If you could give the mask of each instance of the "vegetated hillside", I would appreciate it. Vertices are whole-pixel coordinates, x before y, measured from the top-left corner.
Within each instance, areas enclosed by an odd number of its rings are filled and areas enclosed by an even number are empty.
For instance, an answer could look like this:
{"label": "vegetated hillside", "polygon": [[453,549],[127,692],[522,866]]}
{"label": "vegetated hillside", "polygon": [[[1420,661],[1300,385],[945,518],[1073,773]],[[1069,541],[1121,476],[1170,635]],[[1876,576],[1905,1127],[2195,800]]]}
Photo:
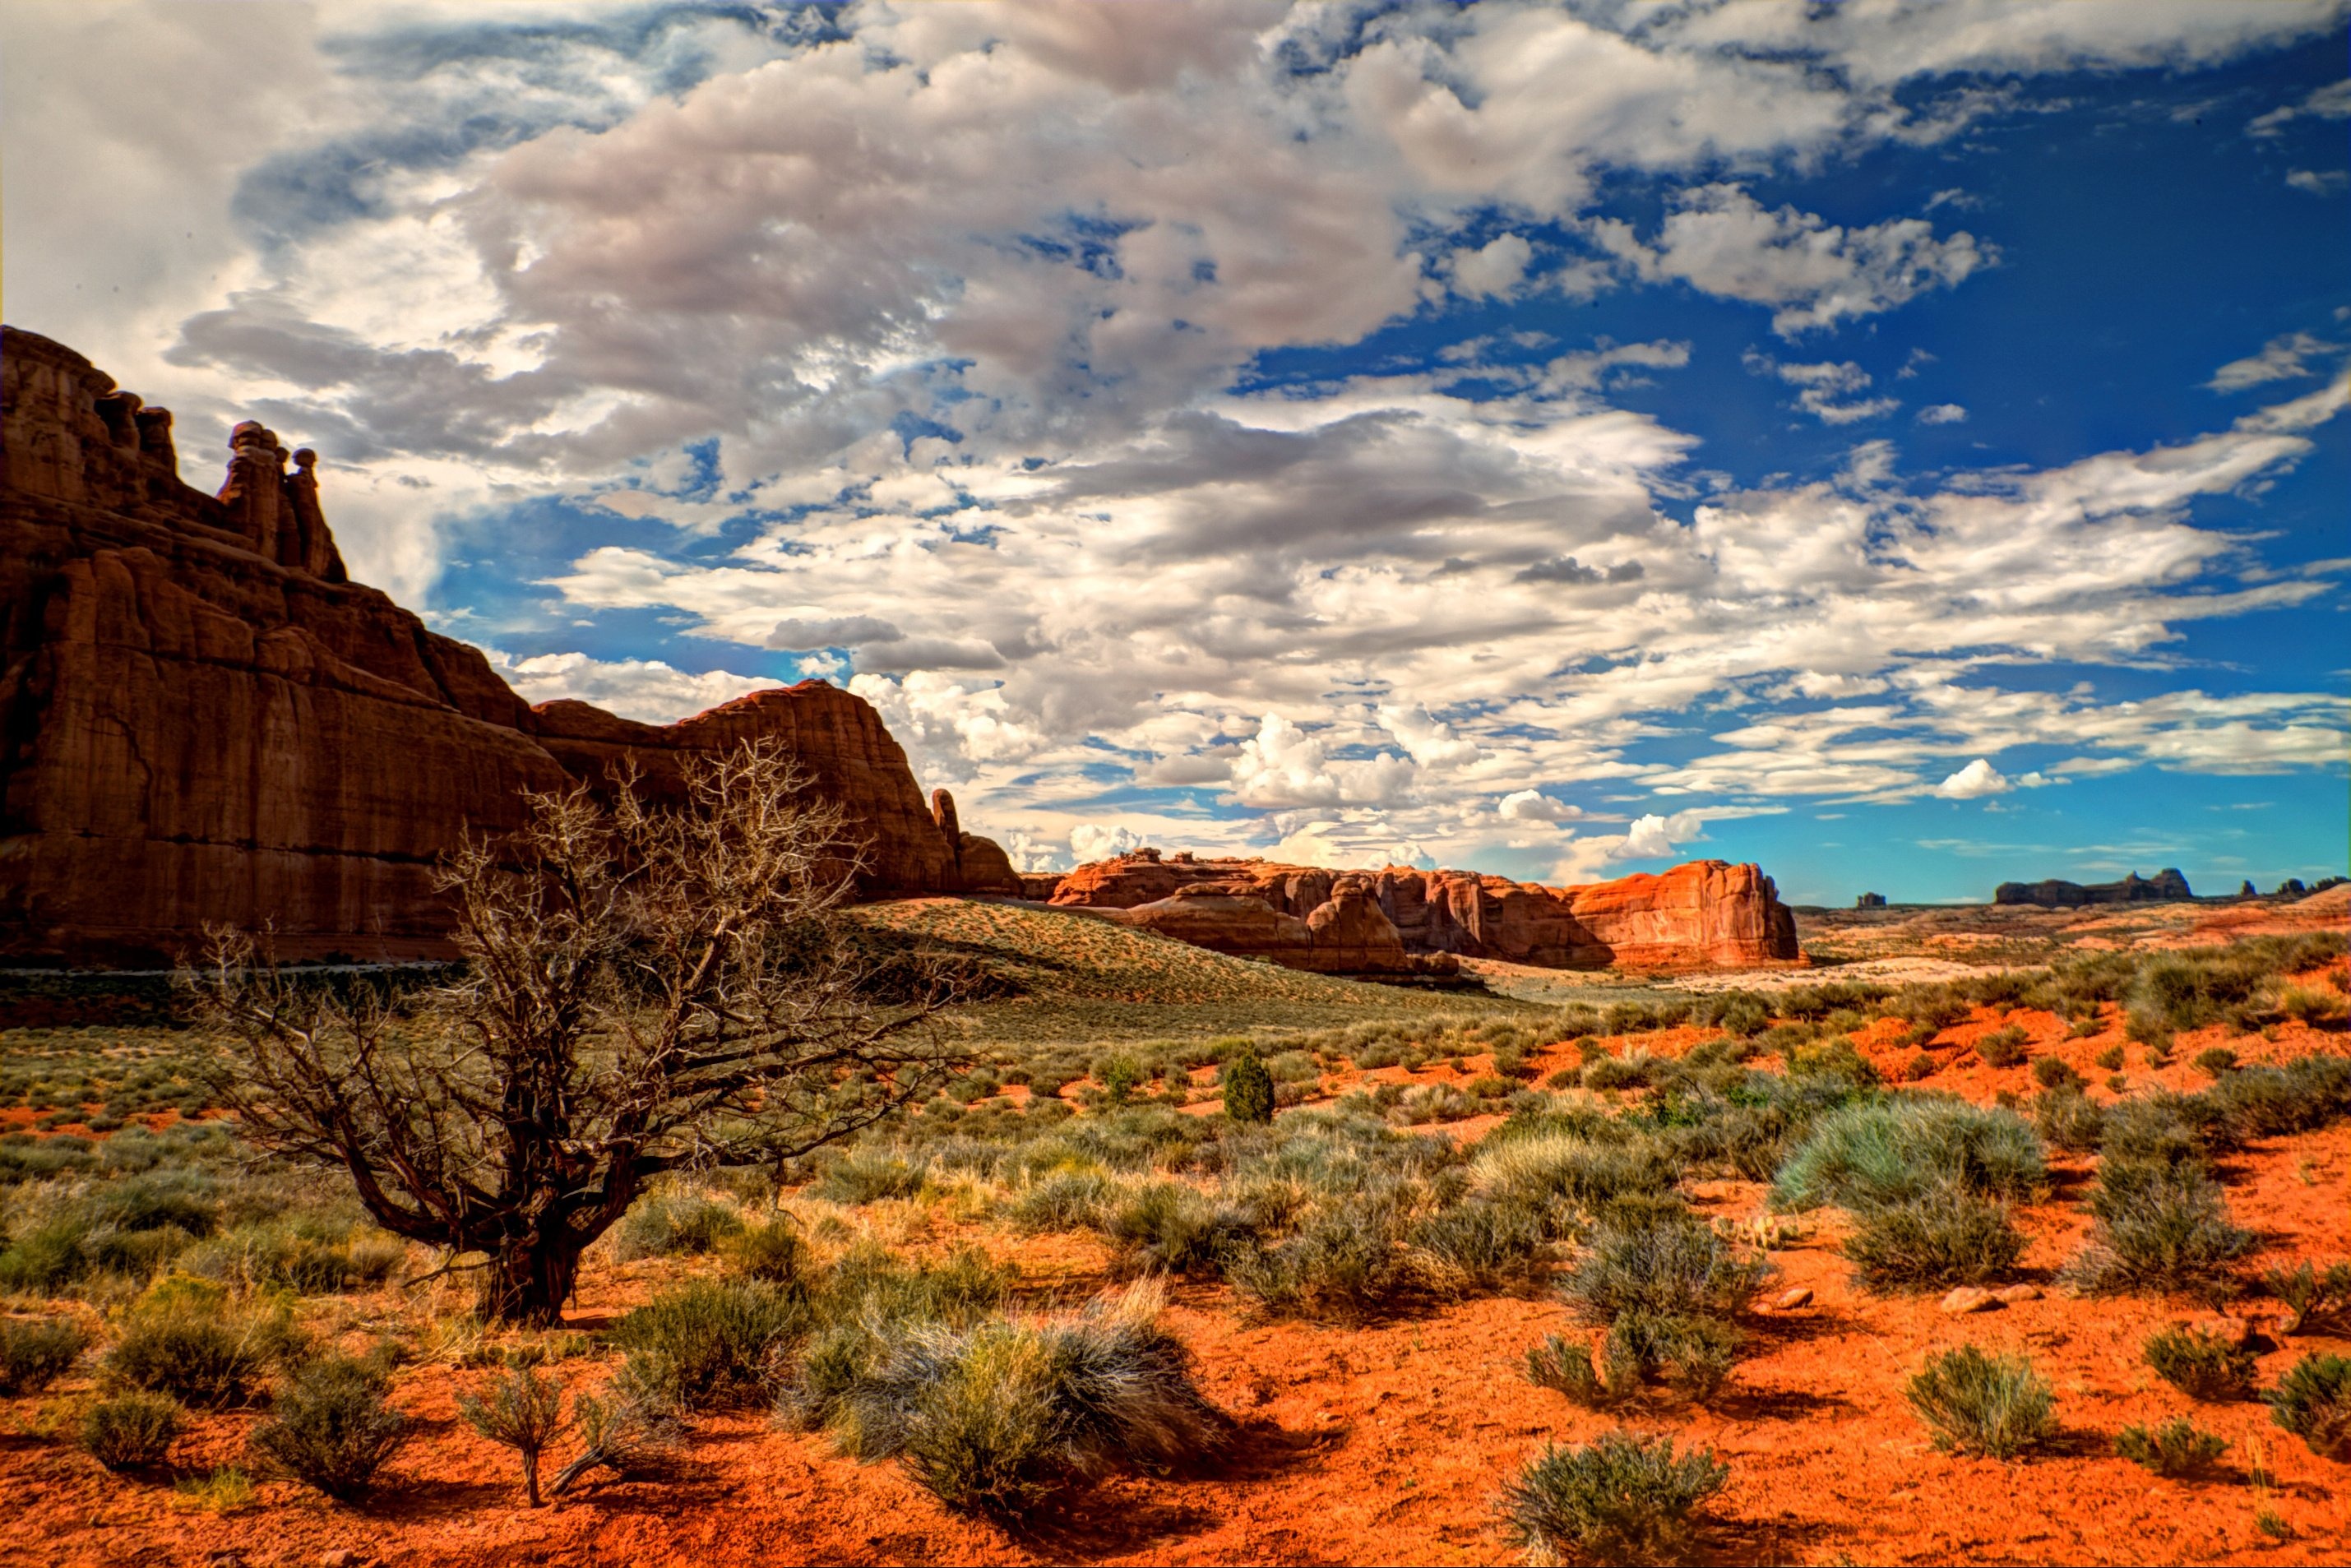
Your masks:
{"label": "vegetated hillside", "polygon": [[962,1023],[980,1040],[1112,1040],[1244,1033],[1261,1028],[1297,1029],[1520,1006],[1505,998],[1422,990],[1303,973],[1265,962],[1232,957],[1089,915],[1024,904],[926,898],[862,905],[853,916],[895,950],[939,960],[967,975],[979,1004],[966,1010]]}
{"label": "vegetated hillside", "polygon": [[[1146,996],[1259,979],[1252,999],[1125,1004],[1161,1019],[1222,1007],[1249,1017],[1281,1113],[1255,1125],[1217,1114],[1223,1070],[1251,1040],[991,1040],[990,1060],[913,1113],[791,1168],[668,1181],[590,1253],[562,1330],[491,1330],[469,1316],[465,1277],[396,1285],[446,1261],[381,1234],[319,1173],[255,1169],[203,1097],[191,1037],[140,1028],[0,1031],[0,1290],[1,1486],[24,1500],[14,1539],[25,1560],[564,1562],[1504,1562],[1522,1551],[1581,1561],[2343,1562],[2351,1425],[2351,974],[2331,933],[2169,951],[2077,953],[2053,966],[1896,988],[1823,977],[1792,988],[1539,1009],[1404,994],[1305,1031],[1263,1026],[1295,997],[1326,1008],[1332,983],[1190,953],[1122,943],[1118,927],[1036,924],[1034,910],[904,905],[884,922],[941,921],[1031,975],[1040,994],[983,1009],[1017,1021],[1120,977]],[[574,1418],[549,1441],[540,1479],[559,1506],[528,1507],[514,1439],[534,1408]],[[363,1475],[349,1434],[404,1437]],[[621,1433],[601,1416],[649,1400],[660,1419]]]}

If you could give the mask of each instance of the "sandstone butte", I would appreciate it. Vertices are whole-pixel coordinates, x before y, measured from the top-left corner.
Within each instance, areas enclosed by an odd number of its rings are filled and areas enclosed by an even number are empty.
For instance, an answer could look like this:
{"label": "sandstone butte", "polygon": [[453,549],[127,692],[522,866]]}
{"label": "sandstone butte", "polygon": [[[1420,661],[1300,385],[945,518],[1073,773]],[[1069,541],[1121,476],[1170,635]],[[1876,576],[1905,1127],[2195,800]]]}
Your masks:
{"label": "sandstone butte", "polygon": [[1444,972],[1463,957],[1489,958],[1548,967],[1677,969],[1802,964],[1793,918],[1760,867],[1709,860],[1596,884],[1556,888],[1462,871],[1340,871],[1248,860],[1203,860],[1144,850],[1055,876],[1024,878],[1029,894],[1225,952],[1323,972]]}
{"label": "sandstone butte", "polygon": [[945,790],[925,804],[904,753],[869,704],[820,682],[758,692],[672,726],[639,725],[572,700],[528,706],[471,646],[434,633],[381,591],[350,582],[322,512],[313,453],[287,451],[256,422],[235,427],[225,484],[215,497],[181,482],[169,411],[148,407],[74,351],[36,334],[0,328],[0,954],[70,961],[166,961],[198,946],[206,922],[272,929],[283,956],[425,957],[446,951],[444,910],[430,886],[434,861],[467,831],[496,832],[518,823],[523,792],[601,783],[625,759],[655,789],[674,788],[684,755],[763,736],[789,745],[822,794],[845,805],[864,849],[859,890],[868,896],[1020,891],[1019,878],[995,842],[962,832]]}

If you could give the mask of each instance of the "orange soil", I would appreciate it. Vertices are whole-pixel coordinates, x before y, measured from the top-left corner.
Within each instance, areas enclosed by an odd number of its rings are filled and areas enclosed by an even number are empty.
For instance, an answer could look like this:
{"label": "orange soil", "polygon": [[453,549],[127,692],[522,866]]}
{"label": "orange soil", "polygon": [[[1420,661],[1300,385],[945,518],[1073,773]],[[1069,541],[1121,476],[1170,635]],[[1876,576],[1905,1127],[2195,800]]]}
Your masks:
{"label": "orange soil", "polygon": [[[1551,1332],[1582,1333],[1551,1299],[1487,1299],[1362,1328],[1248,1323],[1220,1286],[1177,1286],[1167,1323],[1196,1350],[1204,1387],[1245,1424],[1238,1455],[1210,1474],[1109,1481],[1048,1534],[1026,1539],[949,1515],[894,1466],[864,1467],[836,1456],[825,1437],[778,1431],[755,1414],[700,1420],[674,1481],[606,1483],[537,1513],[519,1505],[511,1460],[456,1421],[453,1396],[487,1375],[428,1365],[402,1375],[394,1396],[422,1425],[399,1467],[406,1483],[364,1511],[340,1507],[287,1482],[263,1482],[260,1505],[227,1517],[176,1507],[169,1489],[110,1478],[68,1444],[31,1433],[65,1414],[78,1385],[4,1404],[0,1486],[21,1501],[0,1563],[310,1563],[344,1550],[352,1563],[690,1563],[700,1568],[747,1562],[1501,1562],[1516,1555],[1493,1521],[1496,1491],[1544,1443],[1584,1441],[1621,1422],[1579,1409],[1521,1375],[1524,1351]],[[1708,1411],[1664,1405],[1622,1422],[1713,1448],[1732,1468],[1706,1555],[1720,1562],[2343,1562],[2351,1559],[2351,1468],[2317,1459],[2253,1403],[2196,1407],[2147,1370],[2138,1347],[2156,1328],[2201,1313],[2194,1302],[2047,1297],[1976,1317],[1945,1317],[1931,1299],[1871,1297],[1852,1285],[1832,1216],[1772,1251],[1780,1289],[1811,1287],[1811,1306],[1757,1317],[1730,1395]],[[2053,1452],[2013,1465],[1939,1455],[1902,1401],[1901,1385],[1928,1353],[1968,1343],[2031,1355],[2055,1386],[2064,1435]],[[2256,1145],[2223,1169],[2236,1217],[2262,1238],[2262,1266],[2351,1250],[2351,1124]],[[1980,1100],[2032,1088],[2027,1068],[1986,1068],[1965,1046],[2010,1021],[2107,1092],[2093,1056],[2121,1038],[2116,1024],[2078,1041],[2050,1014],[1980,1012],[1933,1048],[1948,1064],[1928,1084]],[[933,1214],[915,1227],[927,1246],[977,1239],[1020,1260],[1028,1285],[1067,1301],[1110,1283],[1099,1245],[1066,1236],[1015,1239]],[[2220,1476],[2202,1483],[2168,1482],[2112,1455],[2116,1430],[2185,1413],[2231,1442]],[[2052,1201],[2022,1211],[2026,1277],[2046,1285],[2081,1241],[2089,1160],[2059,1157]],[[578,1326],[601,1327],[678,1270],[652,1262],[589,1270],[574,1314]],[[204,1416],[173,1455],[183,1474],[244,1460],[249,1413]],[[2342,1037],[2287,1025],[2276,1039],[2231,1041],[2249,1061],[2343,1049]],[[1761,1212],[1761,1186],[1712,1181],[1696,1192],[1704,1211],[1732,1219]],[[2262,1343],[2264,1384],[2312,1348],[2351,1354],[2351,1340],[2312,1334]],[[2153,1072],[2130,1045],[2131,1081],[2197,1088],[2196,1039],[2181,1038],[2171,1067]],[[1889,1070],[1909,1058],[1872,1030],[1861,1047]],[[394,1306],[390,1298],[344,1303],[354,1330]],[[2292,1528],[2283,1543],[2254,1528],[2265,1506]],[[1677,1052],[1708,1032],[1683,1030],[1642,1042]],[[2247,1484],[2257,1452],[2275,1478],[2266,1495]],[[591,1387],[604,1374],[571,1361],[557,1371]],[[1541,1054],[1543,1073],[1575,1059],[1563,1044]]]}

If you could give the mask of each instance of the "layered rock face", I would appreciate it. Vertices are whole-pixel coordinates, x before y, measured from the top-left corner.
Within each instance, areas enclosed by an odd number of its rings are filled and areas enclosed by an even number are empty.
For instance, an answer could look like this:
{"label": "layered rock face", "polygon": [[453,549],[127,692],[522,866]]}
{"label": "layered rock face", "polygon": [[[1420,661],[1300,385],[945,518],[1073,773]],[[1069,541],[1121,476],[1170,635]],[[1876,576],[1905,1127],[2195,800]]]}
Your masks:
{"label": "layered rock face", "polygon": [[2190,900],[2194,897],[2181,871],[2168,867],[2152,879],[2143,879],[2134,873],[2118,882],[2097,884],[2082,884],[2053,878],[2032,883],[2003,883],[1996,888],[1993,904],[2062,908],[2137,902],[2176,902]]}
{"label": "layered rock face", "polygon": [[1031,891],[1061,906],[1084,908],[1222,950],[1330,972],[1402,972],[1438,956],[1495,958],[1548,967],[1747,967],[1802,962],[1792,917],[1758,867],[1708,861],[1602,883],[1559,888],[1458,871],[1338,872],[1249,860],[1203,860],[1147,851],[1081,867]]}
{"label": "layered rock face", "polygon": [[208,922],[274,930],[281,954],[397,957],[445,953],[445,914],[430,887],[434,862],[467,831],[499,832],[520,821],[523,792],[600,781],[625,759],[657,790],[674,787],[682,757],[760,737],[782,740],[826,797],[843,802],[863,847],[862,894],[1019,892],[1019,880],[997,845],[962,831],[944,791],[926,806],[900,748],[869,704],[820,682],[761,692],[667,727],[632,723],[574,701],[528,706],[470,646],[435,634],[378,591],[349,582],[321,509],[311,454],[291,454],[257,423],[237,426],[223,491],[209,497],[179,481],[169,412],[148,408],[71,350],[32,333],[0,331],[0,952],[94,962],[168,959],[193,947]]}

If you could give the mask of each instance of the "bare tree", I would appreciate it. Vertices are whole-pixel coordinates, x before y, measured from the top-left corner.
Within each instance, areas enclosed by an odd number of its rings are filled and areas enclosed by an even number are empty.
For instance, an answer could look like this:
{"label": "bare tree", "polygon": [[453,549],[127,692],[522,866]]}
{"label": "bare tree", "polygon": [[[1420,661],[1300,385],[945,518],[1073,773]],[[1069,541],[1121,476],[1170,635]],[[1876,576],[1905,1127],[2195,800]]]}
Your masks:
{"label": "bare tree", "polygon": [[228,1039],[224,1085],[247,1139],[266,1152],[344,1168],[375,1222],[396,1235],[483,1258],[482,1312],[500,1321],[553,1323],[573,1289],[580,1256],[661,1172],[773,1164],[848,1136],[938,1086],[965,1062],[926,1021],[953,997],[943,976],[899,972],[894,1000],[877,994],[878,966],[847,941],[839,918],[858,865],[839,806],[815,799],[787,756],[769,745],[689,763],[682,803],[654,806],[626,776],[604,801],[584,788],[529,798],[528,823],[503,842],[474,838],[444,862],[438,883],[453,902],[464,978],[402,999],[290,977],[241,935],[217,933],[196,990]]}

